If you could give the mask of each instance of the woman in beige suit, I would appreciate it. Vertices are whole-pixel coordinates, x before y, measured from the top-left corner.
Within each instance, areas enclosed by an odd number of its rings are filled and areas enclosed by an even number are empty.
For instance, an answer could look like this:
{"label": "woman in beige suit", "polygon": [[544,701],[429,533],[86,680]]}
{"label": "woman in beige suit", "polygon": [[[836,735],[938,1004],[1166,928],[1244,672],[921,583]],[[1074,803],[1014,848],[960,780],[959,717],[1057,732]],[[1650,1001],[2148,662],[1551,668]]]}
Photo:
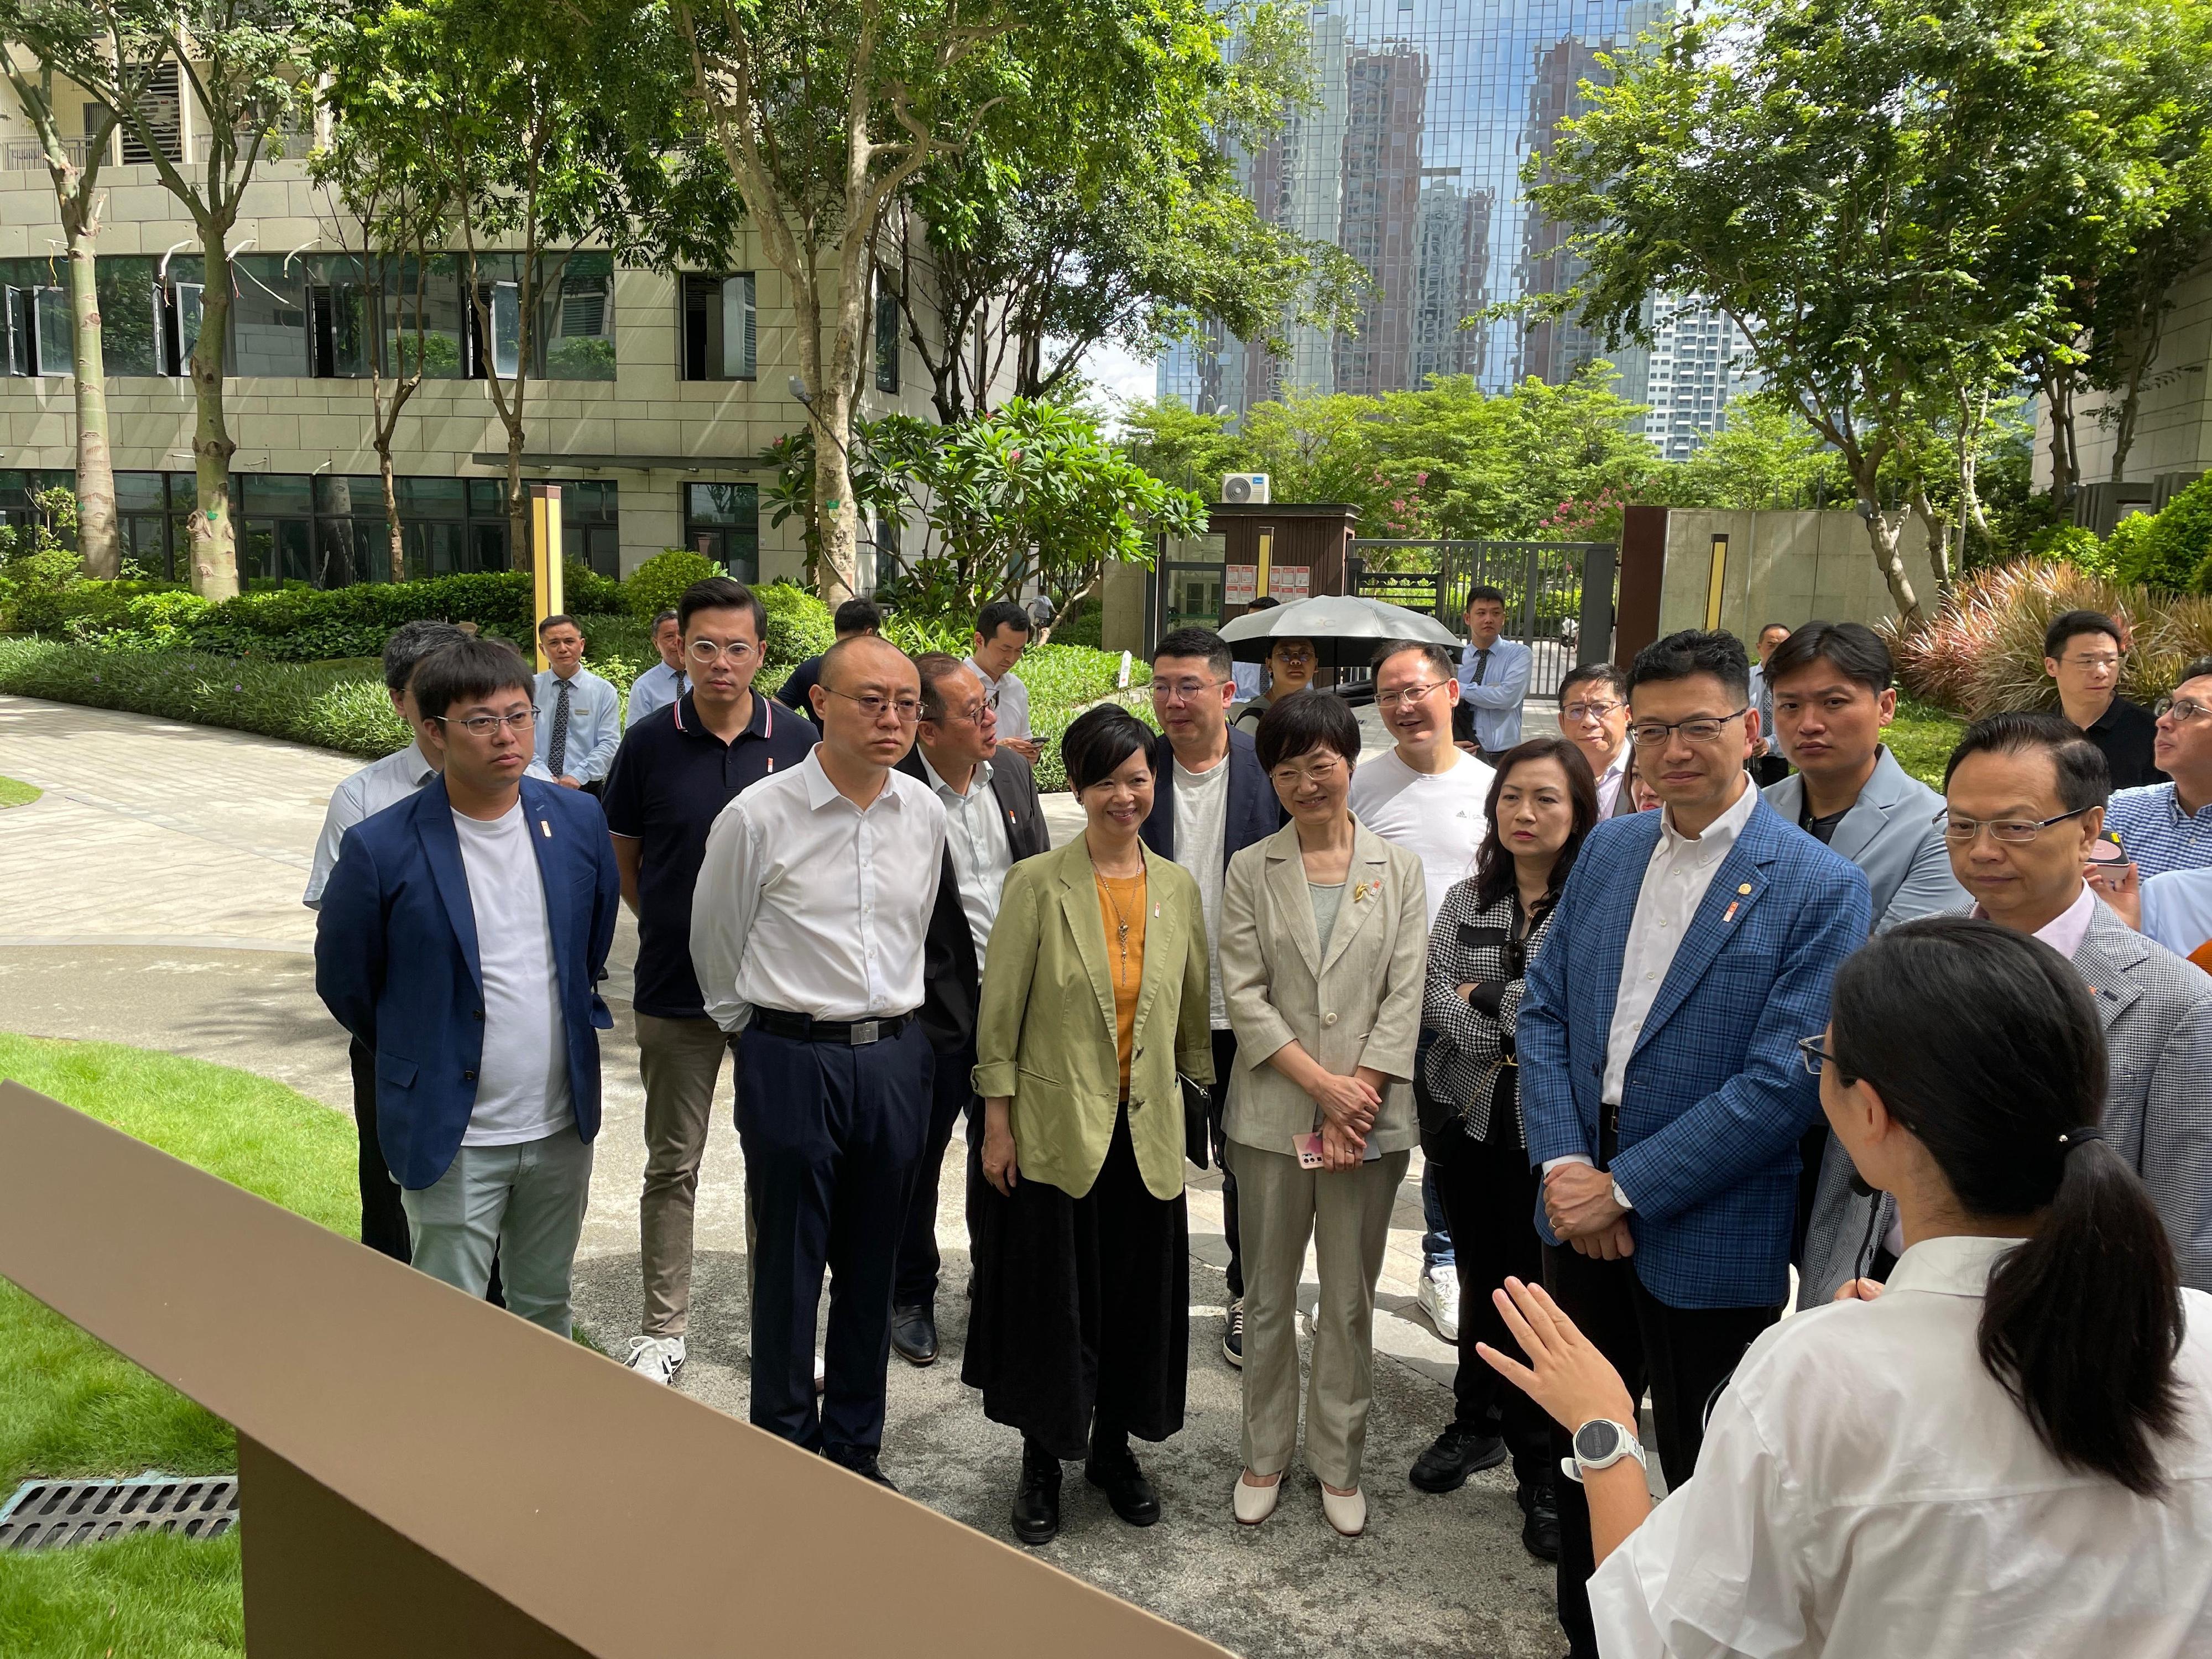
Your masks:
{"label": "woman in beige suit", "polygon": [[1420,1024],[1426,937],[1425,886],[1419,859],[1360,826],[1347,809],[1350,781],[1362,742],[1356,715],[1334,695],[1309,691],[1271,708],[1255,737],[1259,757],[1292,823],[1232,858],[1224,878],[1219,950],[1224,994],[1238,1048],[1225,1109],[1226,1161],[1237,1179],[1246,1282],[1243,1428],[1244,1469],[1234,1493],[1237,1520],[1255,1525],[1272,1514],[1298,1435],[1298,1370],[1293,1308],[1309,1239],[1316,1245],[1321,1289],[1306,1412],[1306,1462],[1322,1483],[1324,1515],[1341,1535],[1358,1536],[1366,1519],[1359,1474],[1370,1399],[1373,1304],[1395,1194],[1419,1135],[1410,1085]]}
{"label": "woman in beige suit", "polygon": [[1012,866],[993,929],[981,988],[974,1085],[985,1107],[972,1305],[962,1376],[982,1393],[987,1417],[1022,1431],[1024,1456],[1010,1517],[1017,1538],[1034,1547],[1058,1532],[1062,1459],[1085,1457],[1085,1474],[1125,1522],[1146,1527],[1159,1519],[1160,1500],[1128,1446],[1130,1436],[1158,1443],[1182,1427],[1188,1366],[1189,1293],[1181,1070],[1202,1083],[1212,1077],[1207,942],[1200,890],[1190,874],[1143,847],[1138,830],[1152,806],[1152,732],[1121,707],[1103,704],[1073,722],[1062,741],[1066,771],[1088,826],[1073,842]]}

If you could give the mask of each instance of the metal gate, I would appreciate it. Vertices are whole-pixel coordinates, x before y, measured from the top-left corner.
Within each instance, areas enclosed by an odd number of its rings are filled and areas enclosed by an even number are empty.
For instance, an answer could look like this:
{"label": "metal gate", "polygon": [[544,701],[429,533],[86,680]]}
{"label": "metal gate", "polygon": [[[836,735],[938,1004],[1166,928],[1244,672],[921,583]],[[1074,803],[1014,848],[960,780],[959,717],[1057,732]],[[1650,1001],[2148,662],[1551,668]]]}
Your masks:
{"label": "metal gate", "polygon": [[1571,665],[1611,657],[1617,548],[1610,543],[1446,540],[1421,541],[1355,538],[1350,545],[1346,586],[1352,593],[1431,614],[1456,631],[1462,624],[1468,594],[1475,586],[1493,586],[1506,597],[1506,635],[1528,645],[1534,656],[1530,695],[1549,697]]}

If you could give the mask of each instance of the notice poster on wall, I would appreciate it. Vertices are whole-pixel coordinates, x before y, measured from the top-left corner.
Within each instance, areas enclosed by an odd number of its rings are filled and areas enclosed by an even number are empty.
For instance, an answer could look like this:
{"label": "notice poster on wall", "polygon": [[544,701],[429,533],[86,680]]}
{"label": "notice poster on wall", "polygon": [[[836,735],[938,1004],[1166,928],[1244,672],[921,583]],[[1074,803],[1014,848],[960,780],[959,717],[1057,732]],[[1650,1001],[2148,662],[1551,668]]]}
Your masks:
{"label": "notice poster on wall", "polygon": [[1277,564],[1273,567],[1269,580],[1269,593],[1285,604],[1310,597],[1310,567]]}
{"label": "notice poster on wall", "polygon": [[1226,565],[1224,571],[1224,606],[1249,606],[1257,596],[1257,566],[1247,565]]}

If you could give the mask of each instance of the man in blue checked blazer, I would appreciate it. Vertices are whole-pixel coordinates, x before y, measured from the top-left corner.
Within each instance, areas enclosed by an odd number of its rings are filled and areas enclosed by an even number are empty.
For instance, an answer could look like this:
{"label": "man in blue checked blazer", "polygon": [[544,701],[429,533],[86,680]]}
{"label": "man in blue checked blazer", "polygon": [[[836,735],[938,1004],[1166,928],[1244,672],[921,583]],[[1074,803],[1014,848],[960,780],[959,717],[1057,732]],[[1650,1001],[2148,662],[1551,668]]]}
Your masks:
{"label": "man in blue checked blazer", "polygon": [[532,679],[519,655],[498,641],[460,639],[432,653],[414,672],[419,740],[441,773],[420,792],[347,830],[318,914],[317,990],[333,1014],[375,1056],[377,1135],[409,1218],[416,1267],[480,1297],[497,1251],[509,1310],[568,1338],[572,1265],[584,1217],[601,1100],[598,1031],[613,1022],[595,989],[611,947],[619,902],[619,874],[599,805],[592,797],[523,775],[532,754]]}
{"label": "man in blue checked blazer", "polygon": [[[1584,845],[1528,981],[1516,1030],[1528,1156],[1545,1173],[1538,1215],[1550,1291],[1639,1396],[1650,1386],[1661,1459],[1670,1486],[1693,1473],[1707,1401],[1786,1301],[1801,1134],[1820,1115],[1816,1081],[1801,1065],[1797,1040],[1825,1030],[1834,970],[1868,936],[1871,902],[1865,875],[1766,805],[1743,769],[1760,736],[1742,644],[1725,633],[1683,631],[1644,649],[1631,668],[1629,696],[1638,771],[1660,794],[1664,809],[1601,823]],[[1581,1486],[1562,1482],[1559,1614],[1577,1659],[1595,1659],[1585,1586],[1594,1562]]]}

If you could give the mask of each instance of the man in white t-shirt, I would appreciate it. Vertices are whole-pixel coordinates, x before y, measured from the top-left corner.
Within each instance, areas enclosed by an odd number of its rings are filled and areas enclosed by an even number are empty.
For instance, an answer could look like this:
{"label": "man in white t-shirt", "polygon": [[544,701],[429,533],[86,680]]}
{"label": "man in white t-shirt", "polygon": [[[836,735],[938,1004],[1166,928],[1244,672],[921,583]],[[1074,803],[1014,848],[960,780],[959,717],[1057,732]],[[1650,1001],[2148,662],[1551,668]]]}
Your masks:
{"label": "man in white t-shirt", "polygon": [[479,1297],[498,1253],[508,1309],[565,1338],[570,1334],[570,1275],[585,1213],[600,1101],[597,1030],[612,1022],[594,989],[611,945],[620,894],[620,874],[597,801],[526,775],[535,717],[532,678],[517,653],[500,641],[464,639],[434,652],[414,672],[418,742],[441,772],[419,792],[349,830],[321,900],[316,946],[317,989],[333,1015],[374,1054],[379,1140],[402,1194],[416,1268]]}
{"label": "man in white t-shirt", "polygon": [[[1235,690],[1230,648],[1217,633],[1200,626],[1173,630],[1159,641],[1153,658],[1152,704],[1163,733],[1153,744],[1154,804],[1139,833],[1151,850],[1189,871],[1199,886],[1208,939],[1212,1038],[1215,1080],[1208,1094],[1212,1138],[1217,1164],[1225,1142],[1221,1123],[1237,1048],[1221,988],[1218,949],[1220,908],[1226,862],[1236,852],[1273,833],[1285,820],[1277,798],[1259,763],[1253,738],[1227,724]],[[1243,1279],[1236,1182],[1223,1164],[1224,1235],[1230,1254],[1223,1353],[1230,1364],[1242,1367]]]}
{"label": "man in white t-shirt", "polygon": [[[1377,835],[1414,853],[1424,865],[1429,916],[1437,915],[1451,887],[1473,873],[1475,856],[1484,836],[1493,769],[1456,747],[1452,739],[1453,710],[1462,696],[1455,665],[1443,646],[1398,641],[1383,647],[1376,661],[1376,703],[1395,744],[1390,753],[1360,763],[1352,779],[1348,802],[1355,817]],[[1417,1304],[1444,1340],[1456,1342],[1459,1301],[1455,1258],[1440,1198],[1425,1164],[1422,1189],[1425,1228]]]}

